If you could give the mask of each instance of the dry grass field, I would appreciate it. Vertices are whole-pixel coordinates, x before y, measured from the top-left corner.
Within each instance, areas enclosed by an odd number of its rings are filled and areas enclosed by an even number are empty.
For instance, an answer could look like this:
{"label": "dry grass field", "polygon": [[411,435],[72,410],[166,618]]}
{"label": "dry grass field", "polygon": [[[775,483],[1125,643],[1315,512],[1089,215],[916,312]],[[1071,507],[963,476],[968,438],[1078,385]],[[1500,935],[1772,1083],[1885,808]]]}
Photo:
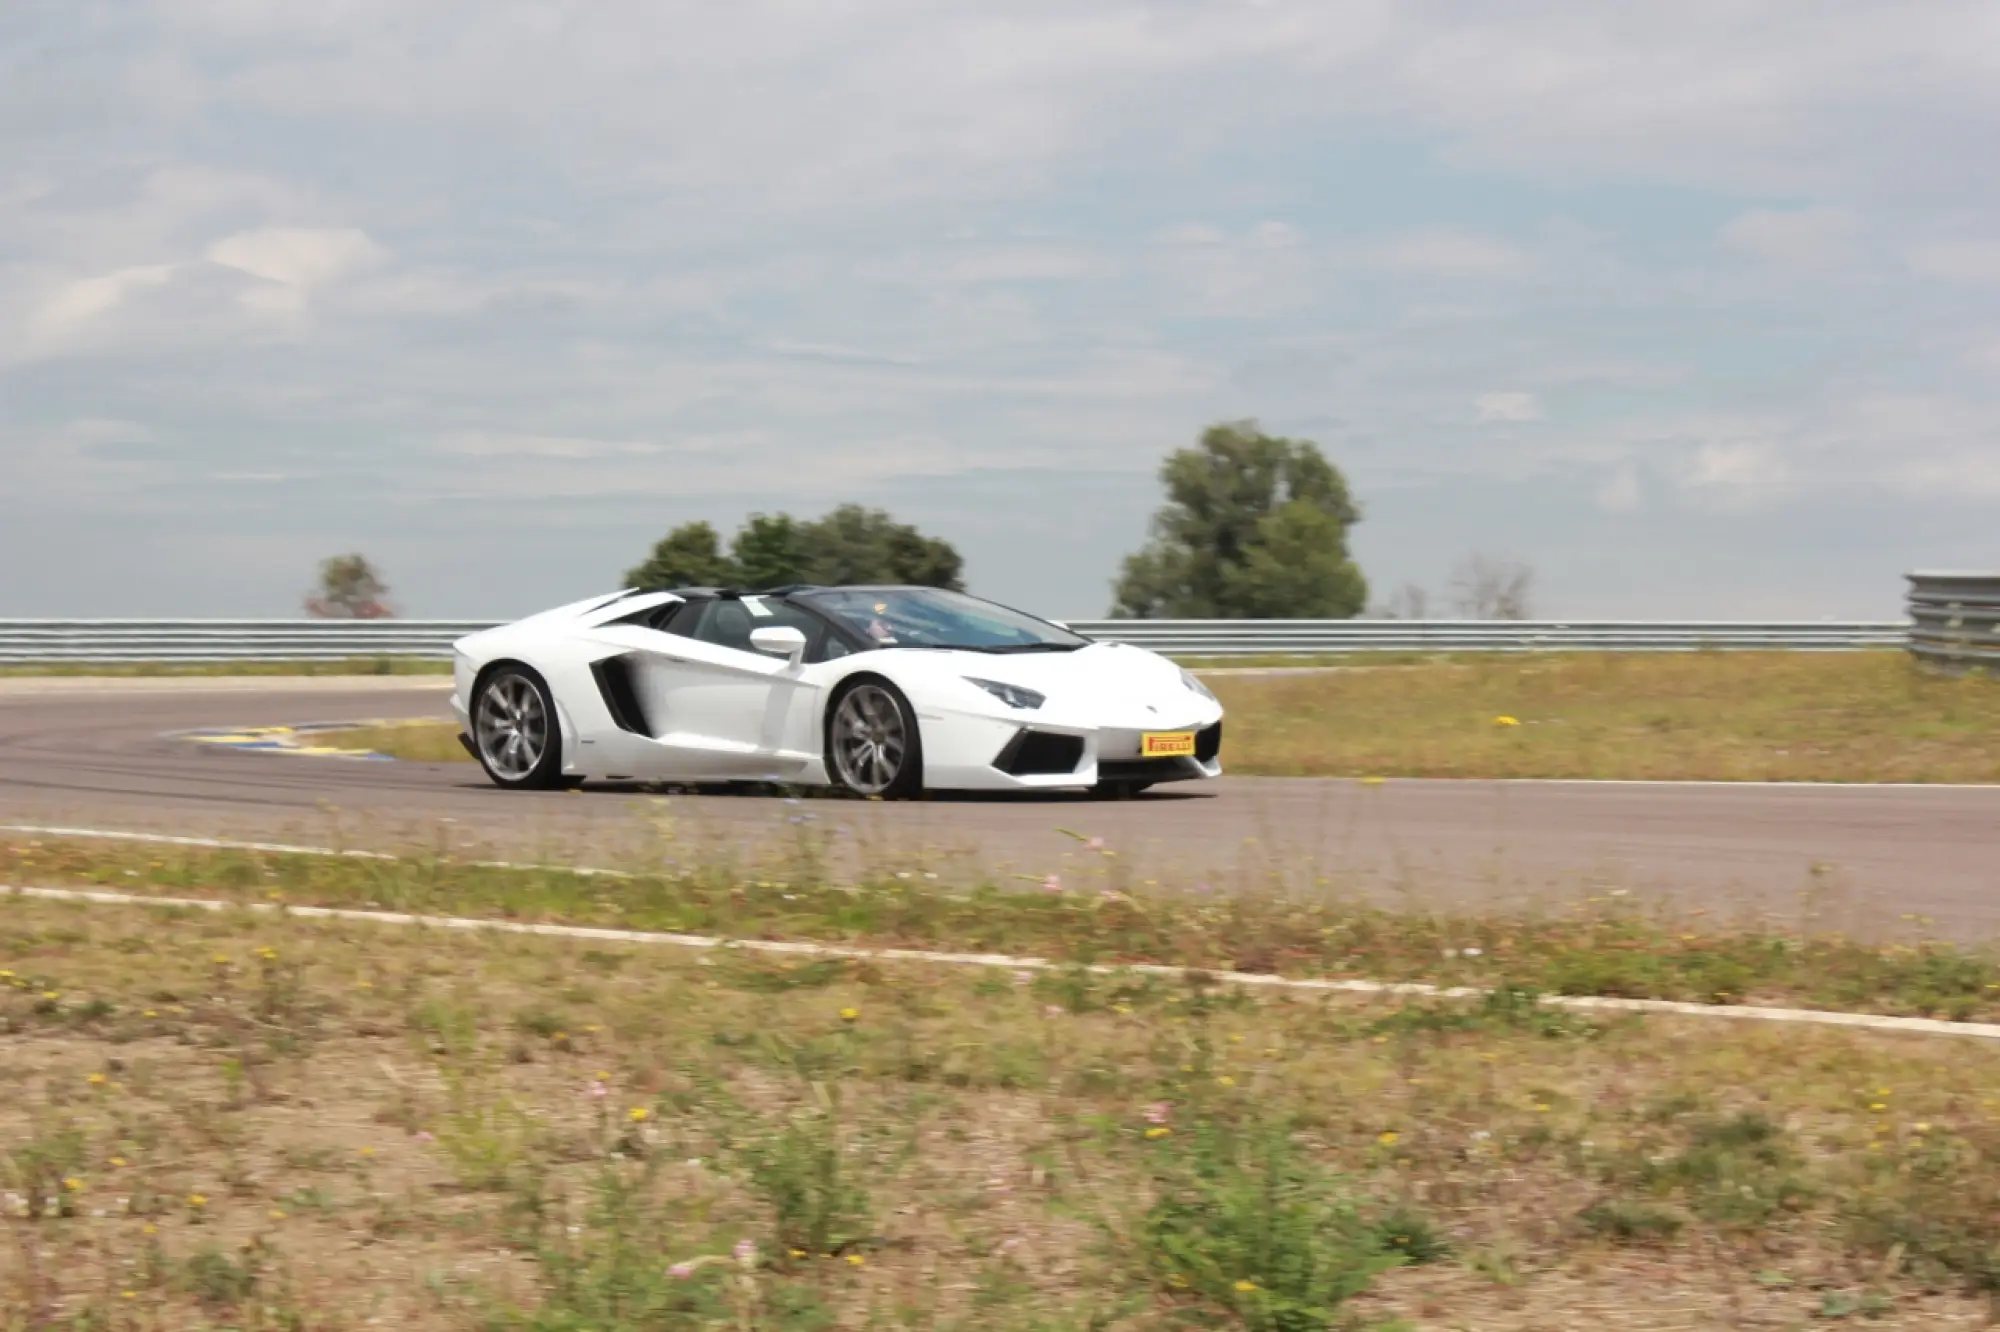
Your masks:
{"label": "dry grass field", "polygon": [[[139,907],[84,907],[14,899],[0,913],[0,1212],[0,1303],[9,1329],[861,1329],[1558,1329],[1800,1328],[1851,1315],[1888,1329],[1983,1327],[2000,1273],[2000,1052],[1978,1042],[1558,1013],[1516,990],[1456,1005],[1250,992],[1203,979],[803,960]],[[294,891],[275,863],[262,897]]]}

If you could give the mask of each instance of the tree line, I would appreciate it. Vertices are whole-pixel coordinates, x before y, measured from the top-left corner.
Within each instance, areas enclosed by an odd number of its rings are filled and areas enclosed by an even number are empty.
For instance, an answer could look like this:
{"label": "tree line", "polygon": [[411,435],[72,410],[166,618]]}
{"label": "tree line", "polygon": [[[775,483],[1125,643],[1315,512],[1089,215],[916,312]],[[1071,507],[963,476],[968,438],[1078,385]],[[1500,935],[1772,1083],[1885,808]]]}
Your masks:
{"label": "tree line", "polygon": [[[1425,589],[1405,583],[1386,604],[1368,610],[1369,585],[1349,550],[1349,532],[1364,516],[1342,473],[1313,441],[1268,435],[1253,420],[1212,424],[1193,446],[1171,452],[1158,470],[1165,501],[1154,514],[1147,543],[1124,559],[1114,585],[1113,617],[1189,619],[1342,619],[1367,614],[1393,618],[1428,619],[1431,601]],[[623,579],[633,589],[714,586],[757,590],[796,584],[896,583],[964,590],[962,557],[953,546],[877,509],[846,503],[813,520],[756,512],[726,543],[711,522],[692,521],[671,529]],[[1455,569],[1447,601],[1460,618],[1528,619],[1531,572],[1517,563],[1471,555]],[[327,561],[306,608],[315,616],[371,617],[388,614],[386,585],[363,557],[351,554]]]}

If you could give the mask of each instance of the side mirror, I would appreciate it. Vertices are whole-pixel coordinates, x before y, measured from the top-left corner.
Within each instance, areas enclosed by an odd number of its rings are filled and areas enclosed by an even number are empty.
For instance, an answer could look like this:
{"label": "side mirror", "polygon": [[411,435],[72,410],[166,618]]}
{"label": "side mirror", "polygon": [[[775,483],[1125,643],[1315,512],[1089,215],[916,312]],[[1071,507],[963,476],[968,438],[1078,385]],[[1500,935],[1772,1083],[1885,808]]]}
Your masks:
{"label": "side mirror", "polygon": [[800,665],[807,646],[807,639],[804,633],[795,627],[779,625],[755,628],[750,635],[751,645],[760,653],[787,657],[792,666]]}

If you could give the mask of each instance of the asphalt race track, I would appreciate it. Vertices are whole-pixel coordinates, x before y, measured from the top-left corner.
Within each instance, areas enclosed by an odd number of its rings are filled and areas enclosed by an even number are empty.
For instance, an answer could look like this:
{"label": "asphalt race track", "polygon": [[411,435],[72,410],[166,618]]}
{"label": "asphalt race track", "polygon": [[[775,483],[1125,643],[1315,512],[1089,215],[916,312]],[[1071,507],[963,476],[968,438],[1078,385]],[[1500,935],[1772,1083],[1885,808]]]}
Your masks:
{"label": "asphalt race track", "polygon": [[[230,751],[164,735],[177,729],[449,715],[443,678],[0,681],[0,821],[402,849],[414,843],[610,864],[627,855],[784,857],[815,845],[830,866],[891,866],[953,878],[966,874],[1059,876],[1066,891],[1084,889],[1121,873],[1220,892],[1277,879],[1297,889],[1350,892],[1423,905],[1545,903],[1616,892],[1729,914],[1740,912],[1880,935],[1922,929],[1961,939],[2000,936],[2000,787],[1876,787],[1387,781],[1230,778],[1198,788],[1163,788],[1131,801],[940,799],[909,803],[606,791],[522,794],[493,789],[474,766],[371,762]],[[1079,838],[1100,838],[1115,860],[1088,848]]]}

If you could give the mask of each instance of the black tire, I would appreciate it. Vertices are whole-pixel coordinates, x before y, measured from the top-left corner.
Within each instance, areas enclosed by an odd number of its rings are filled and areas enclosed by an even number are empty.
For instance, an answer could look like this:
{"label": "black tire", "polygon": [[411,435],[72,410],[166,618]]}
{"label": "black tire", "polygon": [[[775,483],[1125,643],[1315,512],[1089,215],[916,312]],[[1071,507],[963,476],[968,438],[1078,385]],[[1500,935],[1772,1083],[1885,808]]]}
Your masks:
{"label": "black tire", "polygon": [[482,673],[472,694],[470,730],[474,755],[493,783],[505,789],[546,790],[563,785],[560,726],[551,693],[541,675],[526,666],[507,662]]}
{"label": "black tire", "polygon": [[829,779],[839,789],[863,798],[908,799],[923,793],[923,761],[921,735],[915,711],[901,691],[881,677],[865,676],[848,680],[830,700],[823,724],[824,755]]}
{"label": "black tire", "polygon": [[1116,800],[1129,799],[1147,790],[1156,783],[1149,780],[1111,780],[1097,782],[1092,789],[1092,795],[1099,799]]}

